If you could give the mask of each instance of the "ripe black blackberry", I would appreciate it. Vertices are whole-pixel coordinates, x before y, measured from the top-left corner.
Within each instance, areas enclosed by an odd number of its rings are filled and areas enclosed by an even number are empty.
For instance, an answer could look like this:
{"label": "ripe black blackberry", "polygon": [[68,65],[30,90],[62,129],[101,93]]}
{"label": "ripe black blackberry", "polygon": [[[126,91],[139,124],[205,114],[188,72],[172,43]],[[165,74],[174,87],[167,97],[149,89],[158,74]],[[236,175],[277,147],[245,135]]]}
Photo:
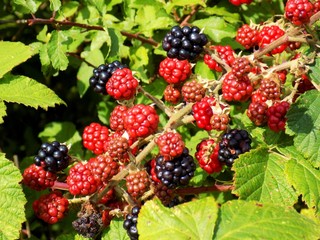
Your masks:
{"label": "ripe black blackberry", "polygon": [[203,46],[207,44],[208,40],[205,34],[201,33],[199,28],[195,26],[191,27],[187,26],[182,27],[178,26],[174,26],[165,36],[162,42],[162,46],[165,51],[167,51],[167,56],[170,58],[177,58],[180,60],[186,60],[184,59],[194,60],[203,50]]}
{"label": "ripe black blackberry", "polygon": [[140,209],[138,206],[134,206],[136,207],[133,207],[130,214],[126,215],[123,225],[123,228],[127,231],[128,237],[129,235],[130,240],[138,240],[139,234],[138,235],[137,224],[138,216]]}
{"label": "ripe black blackberry", "polygon": [[164,157],[160,155],[156,158],[156,162],[155,171],[157,177],[163,184],[172,189],[182,185],[187,185],[192,177],[194,176],[194,172],[196,168],[196,165],[193,158],[189,153],[189,149],[185,148],[180,156],[172,159],[171,161],[166,161]]}
{"label": "ripe black blackberry", "polygon": [[220,161],[224,163],[228,166],[232,166],[233,163],[236,158],[241,154],[245,152],[248,152],[251,148],[251,139],[248,132],[245,130],[233,129],[225,133],[222,137],[222,139],[219,144],[219,148],[218,157],[219,161]]}
{"label": "ripe black blackberry", "polygon": [[93,75],[89,80],[90,86],[92,87],[95,92],[105,95],[107,94],[106,88],[106,84],[111,77],[114,71],[118,69],[126,68],[127,66],[116,60],[111,63],[107,64],[102,64],[98,67],[93,69]]}
{"label": "ripe black blackberry", "polygon": [[86,214],[72,222],[72,225],[75,230],[81,235],[87,238],[93,238],[99,234],[103,227],[102,214],[96,212],[89,215]]}
{"label": "ripe black blackberry", "polygon": [[71,158],[68,154],[68,149],[66,145],[62,144],[57,141],[54,141],[50,143],[43,143],[40,148],[37,155],[34,157],[34,161],[35,165],[40,166],[45,170],[47,171],[54,172],[54,173],[62,170],[66,168],[69,164],[69,162]]}

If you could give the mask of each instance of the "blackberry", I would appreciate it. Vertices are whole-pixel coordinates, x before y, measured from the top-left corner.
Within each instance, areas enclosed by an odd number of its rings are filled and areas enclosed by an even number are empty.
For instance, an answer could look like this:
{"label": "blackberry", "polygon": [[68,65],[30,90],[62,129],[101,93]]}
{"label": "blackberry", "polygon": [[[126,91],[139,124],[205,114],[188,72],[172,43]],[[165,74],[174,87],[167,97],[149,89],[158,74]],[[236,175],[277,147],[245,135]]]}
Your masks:
{"label": "blackberry", "polygon": [[69,164],[69,162],[71,158],[68,154],[68,149],[66,145],[62,144],[57,141],[54,141],[50,143],[43,143],[40,148],[37,155],[34,157],[34,161],[35,165],[40,166],[45,170],[50,172],[54,172],[54,173],[62,170],[66,168]]}
{"label": "blackberry", "polygon": [[129,235],[130,240],[138,240],[139,234],[138,235],[137,224],[138,216],[140,209],[138,206],[136,206],[132,208],[131,213],[126,216],[123,224],[123,228],[127,231],[128,237]]}
{"label": "blackberry", "polygon": [[111,77],[115,70],[120,69],[128,67],[127,66],[116,60],[111,63],[107,64],[102,64],[98,67],[93,69],[93,75],[89,80],[90,86],[92,87],[95,92],[105,95],[107,94],[106,88],[106,84]]}
{"label": "blackberry", "polygon": [[219,161],[220,161],[224,163],[228,166],[232,166],[233,163],[236,158],[241,154],[249,151],[251,147],[251,140],[249,134],[246,130],[232,129],[226,133],[222,136],[222,139],[219,144],[219,148],[218,157]]}
{"label": "blackberry", "polygon": [[85,214],[81,217],[72,222],[72,225],[75,230],[81,235],[87,238],[93,238],[99,234],[103,226],[102,215],[102,214],[98,212],[93,212],[95,213],[89,214],[90,215]]}
{"label": "blackberry", "polygon": [[205,34],[201,33],[199,28],[195,26],[191,27],[187,26],[182,27],[178,26],[174,26],[165,36],[162,42],[162,48],[166,51],[169,58],[177,58],[180,60],[186,60],[184,59],[194,60],[203,50],[203,46],[207,44],[208,40]]}
{"label": "blackberry", "polygon": [[193,158],[189,153],[189,149],[185,148],[180,156],[173,159],[167,162],[164,157],[160,155],[156,158],[156,163],[155,170],[157,177],[163,184],[172,189],[182,185],[187,185],[192,177],[194,176],[194,172],[196,168],[196,165]]}

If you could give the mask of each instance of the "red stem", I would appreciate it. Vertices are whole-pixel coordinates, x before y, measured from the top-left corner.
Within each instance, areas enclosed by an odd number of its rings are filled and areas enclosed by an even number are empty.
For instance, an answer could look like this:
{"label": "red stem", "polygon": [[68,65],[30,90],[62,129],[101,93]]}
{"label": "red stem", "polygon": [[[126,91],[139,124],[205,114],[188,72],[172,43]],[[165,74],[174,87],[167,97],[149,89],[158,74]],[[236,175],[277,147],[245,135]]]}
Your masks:
{"label": "red stem", "polygon": [[68,184],[63,182],[55,181],[53,186],[52,187],[53,191],[55,189],[65,190],[69,190],[69,188]]}

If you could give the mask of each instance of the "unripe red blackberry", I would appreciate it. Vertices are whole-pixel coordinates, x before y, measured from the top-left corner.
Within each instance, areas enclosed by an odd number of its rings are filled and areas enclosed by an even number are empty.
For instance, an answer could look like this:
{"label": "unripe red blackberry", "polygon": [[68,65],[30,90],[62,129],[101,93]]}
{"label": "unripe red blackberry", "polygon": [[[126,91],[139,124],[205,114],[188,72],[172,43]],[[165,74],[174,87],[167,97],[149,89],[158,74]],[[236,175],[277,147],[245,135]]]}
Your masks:
{"label": "unripe red blackberry", "polygon": [[251,64],[247,57],[239,57],[237,58],[235,58],[231,66],[231,72],[238,78],[240,78],[250,73],[251,69]]}
{"label": "unripe red blackberry", "polygon": [[94,122],[89,125],[85,127],[82,135],[83,145],[85,148],[91,151],[95,154],[98,155],[103,153],[104,151],[104,145],[107,140],[108,140],[109,134],[109,129],[105,126],[102,125]]}
{"label": "unripe red blackberry", "polygon": [[123,64],[116,60],[111,63],[107,64],[103,64],[98,67],[93,69],[93,75],[89,80],[90,85],[93,89],[96,92],[105,95],[107,94],[106,88],[106,84],[111,77],[115,70],[124,68],[127,66]]}
{"label": "unripe red blackberry", "polygon": [[[232,64],[235,58],[235,53],[233,49],[229,45],[225,46],[217,45],[216,46],[212,46],[209,48],[212,48],[220,59],[224,61],[225,63],[231,67]],[[222,72],[222,68],[214,59],[213,60],[209,54],[205,54],[204,57],[204,61],[205,63],[209,68],[218,72]]]}
{"label": "unripe red blackberry", "polygon": [[183,140],[181,135],[177,132],[169,131],[162,133],[159,137],[157,137],[155,141],[159,149],[160,153],[164,158],[164,160],[170,160],[181,155],[185,147],[185,144]]}
{"label": "unripe red blackberry", "polygon": [[36,216],[46,222],[50,224],[53,224],[64,218],[67,211],[68,211],[68,207],[69,203],[67,199],[63,197],[61,192],[57,191],[55,191],[48,194],[43,195],[38,199],[34,201],[32,206]]}
{"label": "unripe red blackberry", "polygon": [[135,199],[136,199],[140,198],[143,194],[149,190],[150,186],[149,176],[146,170],[139,170],[141,171],[134,172],[129,174],[126,178],[126,185],[128,194]]}
{"label": "unripe red blackberry", "polygon": [[141,138],[149,136],[151,134],[155,133],[158,127],[159,121],[159,117],[156,112],[154,108],[148,105],[140,104],[138,104],[128,109],[124,115],[124,127],[125,129],[128,133],[131,138],[135,139],[141,137]]}
{"label": "unripe red blackberry", "polygon": [[249,4],[254,0],[229,0],[230,3],[236,6],[239,6],[243,4]]}
{"label": "unripe red blackberry", "polygon": [[203,85],[196,81],[197,80],[194,80],[187,82],[183,85],[181,90],[184,101],[189,102],[198,102],[205,96],[206,90]]}
{"label": "unripe red blackberry", "polygon": [[117,138],[110,139],[105,147],[105,151],[109,154],[109,156],[116,160],[119,160],[120,162],[124,162],[123,160],[124,158],[128,159],[128,152],[130,147],[127,139],[123,137],[115,137]]}
{"label": "unripe red blackberry", "polygon": [[197,126],[202,129],[204,129],[208,131],[212,130],[212,127],[210,123],[210,120],[213,114],[213,112],[212,107],[216,105],[216,102],[214,97],[204,97],[200,102],[196,102],[192,107],[192,112],[194,117],[196,121]]}
{"label": "unripe red blackberry", "polygon": [[54,141],[50,143],[43,143],[40,148],[37,155],[34,158],[34,162],[37,166],[41,166],[44,170],[52,172],[57,172],[63,170],[68,166],[71,159],[71,158],[68,154],[69,149],[68,149],[66,145],[62,144],[57,141]]}
{"label": "unripe red blackberry", "polygon": [[216,144],[214,140],[212,139],[204,139],[206,140],[203,140],[197,145],[196,150],[195,157],[199,163],[200,167],[204,170],[209,174],[211,174],[215,172],[220,172],[222,169],[223,165],[218,159],[219,144]]}
{"label": "unripe red blackberry", "polygon": [[257,45],[258,43],[258,30],[250,27],[248,24],[245,24],[237,30],[236,41],[240,43],[241,45],[247,49],[249,49]]}
{"label": "unripe red blackberry", "polygon": [[169,58],[165,58],[164,60],[160,62],[159,68],[159,72],[160,76],[162,76],[167,83],[172,84],[178,84],[184,81],[190,76],[191,72],[191,64],[187,61],[189,60],[181,60],[174,58],[173,59]]}
{"label": "unripe red blackberry", "polygon": [[290,105],[289,103],[285,101],[280,101],[282,102],[276,102],[271,106],[268,109],[266,115],[267,113],[268,122],[267,120],[268,126],[272,131],[273,131],[277,132],[285,130],[285,126],[287,119],[286,117],[285,117],[290,107]]}
{"label": "unripe red blackberry", "polygon": [[67,178],[67,183],[69,187],[69,192],[73,195],[83,195],[83,196],[92,194],[96,192],[102,183],[96,179],[95,179],[93,174],[88,167],[88,165],[79,162],[72,167],[70,169],[69,174]]}
{"label": "unripe red blackberry", "polygon": [[255,125],[259,126],[264,125],[267,121],[267,116],[266,114],[268,109],[268,105],[265,102],[261,101],[262,102],[257,101],[255,102],[251,102],[246,113],[249,118]]}
{"label": "unripe red blackberry", "polygon": [[309,23],[310,19],[310,18],[314,13],[314,5],[308,0],[289,0],[286,2],[285,9],[285,17],[294,24],[299,26],[303,24]]}
{"label": "unripe red blackberry", "polygon": [[[278,26],[276,25],[266,25],[268,26],[264,26],[259,32],[258,37],[258,44],[261,49],[265,47],[285,34],[285,31]],[[287,47],[288,46],[288,42],[286,42],[271,50],[271,54],[275,54],[283,52]]]}
{"label": "unripe red blackberry", "polygon": [[243,102],[248,100],[251,96],[253,89],[252,85],[248,77],[246,76],[240,77],[242,78],[238,78],[231,72],[227,74],[223,80],[222,86],[222,90],[223,98],[227,101],[238,101]]}
{"label": "unripe red blackberry", "polygon": [[258,90],[261,94],[263,98],[264,97],[268,100],[279,100],[281,92],[280,91],[280,86],[275,80],[271,79],[263,78],[265,79],[262,79]]}
{"label": "unripe red blackberry", "polygon": [[212,129],[219,131],[223,131],[227,130],[229,122],[229,116],[226,114],[213,114],[210,120],[210,123],[212,127]]}
{"label": "unripe red blackberry", "polygon": [[181,93],[179,89],[172,84],[168,84],[165,89],[163,94],[164,96],[165,101],[170,103],[172,104],[176,104],[180,101],[181,97]]}
{"label": "unripe red blackberry", "polygon": [[110,115],[109,121],[110,123],[110,128],[115,131],[120,131],[124,130],[123,121],[123,116],[125,112],[126,112],[128,108],[124,105],[117,105],[113,110]]}
{"label": "unripe red blackberry", "polygon": [[128,100],[132,98],[136,93],[136,90],[139,84],[138,80],[134,78],[134,77],[131,70],[127,68],[122,68],[124,69],[118,69],[114,72],[109,80],[106,85],[106,89],[107,93],[115,99],[118,100]]}
{"label": "unripe red blackberry", "polygon": [[29,187],[34,190],[39,191],[40,191],[44,190],[53,186],[57,178],[56,174],[52,172],[46,171],[41,167],[38,166],[34,164],[33,164],[24,170],[23,175],[23,184]]}
{"label": "unripe red blackberry", "polygon": [[119,172],[119,163],[109,156],[107,155],[100,155],[98,156],[90,159],[87,164],[87,167],[90,172],[97,183],[101,182],[104,185],[108,183],[111,178]]}

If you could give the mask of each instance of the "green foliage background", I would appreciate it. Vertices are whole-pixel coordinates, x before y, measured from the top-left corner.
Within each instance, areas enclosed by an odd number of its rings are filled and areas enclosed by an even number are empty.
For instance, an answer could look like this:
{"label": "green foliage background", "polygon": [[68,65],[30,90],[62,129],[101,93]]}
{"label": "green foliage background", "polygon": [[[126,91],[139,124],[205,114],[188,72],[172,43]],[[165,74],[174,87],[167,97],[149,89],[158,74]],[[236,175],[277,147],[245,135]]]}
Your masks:
{"label": "green foliage background", "polygon": [[[21,228],[32,230],[31,239],[47,239],[52,236],[59,240],[84,238],[75,233],[70,224],[76,216],[76,211],[71,211],[67,218],[51,227],[36,219],[31,208],[32,201],[44,193],[37,193],[20,185],[21,173],[31,162],[42,142],[56,140],[71,144],[70,154],[86,161],[92,155],[84,150],[81,143],[81,135],[83,128],[93,122],[99,122],[108,125],[109,114],[117,103],[109,96],[99,96],[90,89],[88,80],[94,67],[117,60],[126,64],[134,71],[144,89],[160,99],[166,84],[157,74],[159,62],[166,56],[161,47],[161,39],[171,27],[178,24],[194,11],[188,22],[203,29],[214,45],[230,45],[238,52],[246,52],[234,39],[238,28],[245,23],[261,23],[284,13],[284,2],[279,0],[255,0],[252,4],[235,7],[225,0],[91,0],[73,1],[5,0],[0,12],[0,85],[0,146],[2,154],[0,158],[0,176],[4,175],[5,179],[0,178],[0,213],[6,209],[8,214],[0,214],[0,218],[7,222],[14,218],[13,225],[0,231],[0,239],[17,239]],[[141,239],[203,239],[318,239],[320,235],[319,229],[320,185],[319,119],[320,95],[316,89],[301,96],[289,111],[286,132],[276,134],[267,129],[254,126],[245,114],[246,103],[234,106],[231,113],[233,126],[248,129],[254,138],[254,149],[237,160],[232,169],[218,176],[219,181],[234,181],[235,189],[232,193],[200,194],[199,199],[170,209],[163,207],[159,201],[150,201],[144,205],[139,216],[138,227]],[[192,124],[178,128],[192,154],[200,139],[207,137],[207,132],[198,130]],[[129,239],[122,228],[122,219],[114,219],[109,228],[102,233],[102,239]],[[193,71],[203,78],[216,79],[216,75],[207,69],[202,61],[197,61]],[[198,168],[191,185],[198,186],[208,183],[212,178]],[[319,85],[320,61],[316,60],[311,67],[310,78]],[[138,93],[136,103],[151,103],[144,95]],[[161,126],[168,120],[161,114]],[[21,172],[14,166],[11,159],[19,166]],[[64,19],[74,24],[63,24]],[[48,21],[53,16],[56,22]],[[136,34],[143,38],[137,40]],[[17,203],[11,200],[17,198]],[[9,187],[11,191],[5,192]]]}

